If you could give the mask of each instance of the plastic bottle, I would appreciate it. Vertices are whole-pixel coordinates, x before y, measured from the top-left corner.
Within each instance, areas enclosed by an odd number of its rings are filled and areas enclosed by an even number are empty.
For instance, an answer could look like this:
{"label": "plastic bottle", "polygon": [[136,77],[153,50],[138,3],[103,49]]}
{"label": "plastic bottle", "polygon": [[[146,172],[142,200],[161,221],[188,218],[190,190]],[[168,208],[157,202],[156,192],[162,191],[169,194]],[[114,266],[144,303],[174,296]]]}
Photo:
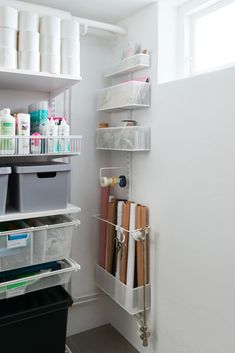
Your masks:
{"label": "plastic bottle", "polygon": [[58,126],[55,121],[54,121],[52,117],[49,121],[48,126],[49,137],[50,136],[48,139],[48,153],[58,153]]}
{"label": "plastic bottle", "polygon": [[26,155],[29,154],[30,140],[30,114],[18,113],[16,117],[16,132],[20,137],[18,141],[18,153],[22,155]]}
{"label": "plastic bottle", "polygon": [[59,126],[59,131],[58,129],[59,137],[59,152],[65,152],[65,143],[64,138],[63,138],[65,134],[64,135],[66,124],[67,126],[65,119],[63,118],[60,125]]}
{"label": "plastic bottle", "polygon": [[66,125],[64,127],[64,136],[68,138],[65,138],[64,140],[65,152],[71,152],[70,137],[69,139],[70,135],[70,127],[66,122]]}
{"label": "plastic bottle", "polygon": [[1,133],[2,137],[0,145],[0,154],[7,155],[11,155],[15,154],[15,138],[3,138],[3,136],[7,136],[8,137],[10,136],[15,137],[16,126],[15,119],[14,117],[10,115],[10,108],[6,108],[1,111],[0,128]]}

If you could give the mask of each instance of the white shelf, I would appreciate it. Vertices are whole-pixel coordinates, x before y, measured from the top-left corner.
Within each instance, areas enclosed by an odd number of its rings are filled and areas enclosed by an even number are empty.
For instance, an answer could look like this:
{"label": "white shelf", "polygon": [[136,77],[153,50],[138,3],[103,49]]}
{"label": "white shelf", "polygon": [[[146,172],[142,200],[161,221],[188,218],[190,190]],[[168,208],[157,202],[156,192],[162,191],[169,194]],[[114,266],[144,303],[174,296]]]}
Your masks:
{"label": "white shelf", "polygon": [[126,110],[132,110],[148,108],[151,106],[148,104],[128,104],[126,105],[118,106],[110,108],[101,109],[97,109],[97,112],[105,112],[109,113],[121,111]]}
{"label": "white shelf", "polygon": [[20,212],[14,209],[7,209],[5,214],[1,215],[0,218],[0,222],[4,222],[9,221],[27,219],[32,218],[36,218],[48,216],[59,215],[70,214],[77,213],[81,211],[81,208],[73,205],[72,204],[68,204],[67,208],[63,209],[43,210],[44,211],[30,212]]}
{"label": "white shelf", "polygon": [[61,93],[81,81],[81,77],[74,76],[62,74],[53,74],[42,72],[32,72],[27,70],[11,69],[7,69],[0,66],[0,89],[25,90],[25,91],[29,90],[31,91],[46,92],[55,95]]}
{"label": "white shelf", "polygon": [[106,71],[104,76],[107,78],[113,78],[129,74],[133,72],[142,70],[150,67],[150,55],[146,54],[137,54],[130,57],[128,57],[114,64],[111,68]]}

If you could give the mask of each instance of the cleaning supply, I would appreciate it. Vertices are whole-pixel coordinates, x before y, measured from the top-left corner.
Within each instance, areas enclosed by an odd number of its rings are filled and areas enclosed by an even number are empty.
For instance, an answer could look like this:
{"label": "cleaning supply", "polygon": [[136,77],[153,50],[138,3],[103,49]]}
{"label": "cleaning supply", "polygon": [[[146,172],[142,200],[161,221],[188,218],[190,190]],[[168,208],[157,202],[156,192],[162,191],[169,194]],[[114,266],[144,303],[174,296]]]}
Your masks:
{"label": "cleaning supply", "polygon": [[[0,146],[0,154],[5,155],[11,155],[15,154],[15,132],[16,130],[15,125],[16,127],[15,119],[14,117],[10,115],[10,108],[6,108],[1,111],[0,122],[0,128],[2,139],[1,137]],[[14,138],[5,138],[4,136],[8,137],[12,136]]]}
{"label": "cleaning supply", "polygon": [[31,133],[39,132],[42,136],[43,132],[43,126],[48,118],[48,101],[42,101],[40,102],[29,105],[28,110],[28,111],[30,115],[31,129]]}
{"label": "cleaning supply", "polygon": [[18,153],[21,155],[25,155],[29,154],[30,148],[30,116],[29,114],[19,113],[16,116],[16,132],[18,136],[20,136],[19,140],[18,141]]}
{"label": "cleaning supply", "polygon": [[[42,151],[40,134],[36,132],[32,134],[31,141],[31,154],[39,154],[43,153],[40,151]],[[36,138],[33,138],[34,137]]]}

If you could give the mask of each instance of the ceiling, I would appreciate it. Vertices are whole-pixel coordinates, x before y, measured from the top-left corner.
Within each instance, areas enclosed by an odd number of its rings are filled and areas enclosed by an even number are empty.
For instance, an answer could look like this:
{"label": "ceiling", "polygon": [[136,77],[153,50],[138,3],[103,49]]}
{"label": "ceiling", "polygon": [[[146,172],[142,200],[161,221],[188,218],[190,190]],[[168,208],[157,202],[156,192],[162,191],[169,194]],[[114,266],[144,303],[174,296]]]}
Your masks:
{"label": "ceiling", "polygon": [[148,5],[157,1],[158,0],[23,0],[34,4],[52,7],[66,11],[70,12],[73,16],[82,17],[114,24],[118,23],[119,21],[142,8]]}

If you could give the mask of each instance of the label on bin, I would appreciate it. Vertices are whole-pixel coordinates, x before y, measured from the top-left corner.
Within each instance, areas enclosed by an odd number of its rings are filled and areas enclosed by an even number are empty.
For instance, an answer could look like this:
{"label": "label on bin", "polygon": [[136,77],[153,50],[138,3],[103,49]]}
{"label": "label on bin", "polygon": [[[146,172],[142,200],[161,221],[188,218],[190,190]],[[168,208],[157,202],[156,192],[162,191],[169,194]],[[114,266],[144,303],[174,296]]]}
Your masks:
{"label": "label on bin", "polygon": [[22,295],[25,293],[26,287],[27,286],[22,285],[24,286],[21,286],[17,288],[12,288],[7,290],[6,293],[6,298],[9,298],[17,296]]}
{"label": "label on bin", "polygon": [[8,235],[7,240],[7,248],[9,249],[22,247],[26,247],[27,245],[27,241],[29,237],[29,234],[27,233],[23,233],[25,234],[16,234]]}

